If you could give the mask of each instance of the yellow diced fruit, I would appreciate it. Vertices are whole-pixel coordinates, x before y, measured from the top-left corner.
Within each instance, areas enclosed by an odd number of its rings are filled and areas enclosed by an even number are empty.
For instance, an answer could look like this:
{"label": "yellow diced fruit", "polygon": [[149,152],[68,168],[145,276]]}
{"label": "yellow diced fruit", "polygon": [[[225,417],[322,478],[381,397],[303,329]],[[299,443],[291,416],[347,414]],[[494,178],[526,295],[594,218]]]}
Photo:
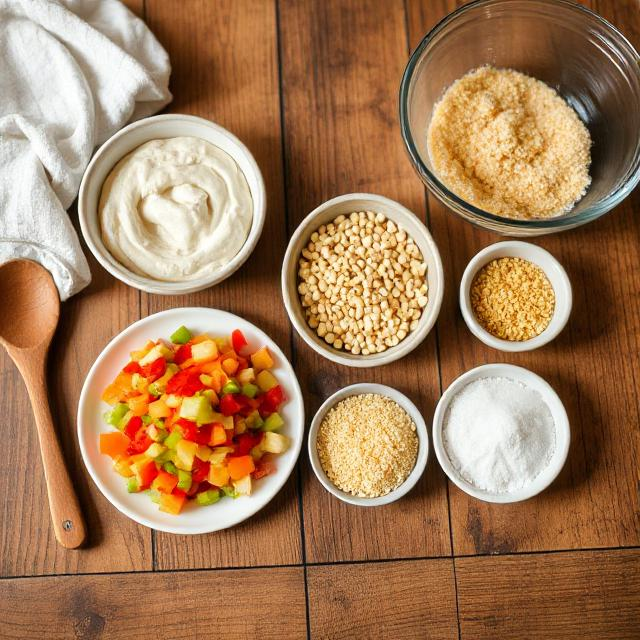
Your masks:
{"label": "yellow diced fruit", "polygon": [[228,454],[233,452],[233,447],[220,447],[216,447],[216,448],[212,450],[209,460],[210,464],[214,466],[220,465]]}
{"label": "yellow diced fruit", "polygon": [[134,390],[144,393],[147,391],[148,383],[147,379],[143,376],[138,373],[133,373],[131,381],[131,385]]}
{"label": "yellow diced fruit", "polygon": [[256,462],[262,458],[265,452],[262,448],[261,444],[258,444],[250,450],[250,454],[254,460]]}
{"label": "yellow diced fruit", "polygon": [[165,401],[162,398],[158,400],[149,404],[148,409],[149,416],[153,419],[157,419],[169,417],[171,414],[171,409],[167,405]]}
{"label": "yellow diced fruit", "polygon": [[265,392],[277,386],[278,382],[274,375],[270,372],[266,370],[262,370],[256,377],[256,382],[261,391]]}
{"label": "yellow diced fruit", "polygon": [[174,409],[179,407],[181,403],[181,398],[175,395],[171,394],[170,395],[166,395],[161,398],[165,403],[169,407]]}
{"label": "yellow diced fruit", "polygon": [[176,455],[180,462],[184,470],[192,470],[194,460],[198,447],[197,443],[183,439],[178,442],[176,446]]}
{"label": "yellow diced fruit", "polygon": [[238,382],[241,385],[254,383],[255,379],[255,372],[253,368],[249,367],[237,373],[236,377]]}
{"label": "yellow diced fruit", "polygon": [[243,419],[239,419],[235,422],[234,431],[235,435],[239,435],[245,432],[246,432],[247,428],[246,421]]}
{"label": "yellow diced fruit", "polygon": [[212,452],[211,448],[205,445],[200,445],[197,450],[195,455],[199,459],[205,462],[209,460]]}
{"label": "yellow diced fruit", "polygon": [[213,485],[219,487],[225,486],[229,480],[229,474],[226,466],[221,464],[216,465],[212,465],[209,471],[208,482]]}
{"label": "yellow diced fruit", "polygon": [[145,454],[147,457],[155,459],[156,458],[167,450],[168,448],[159,443],[155,442],[146,449]]}
{"label": "yellow diced fruit", "polygon": [[260,370],[269,369],[274,366],[274,362],[272,357],[267,347],[265,346],[258,350],[258,351],[251,355],[251,361],[254,367],[255,368]]}
{"label": "yellow diced fruit", "polygon": [[265,452],[276,454],[284,453],[290,447],[290,441],[287,436],[274,432],[265,432],[263,439],[260,445]]}
{"label": "yellow diced fruit", "polygon": [[156,345],[143,357],[139,361],[140,366],[145,366],[152,363],[156,360],[161,357],[165,358],[167,360],[173,360],[173,351],[161,343]]}
{"label": "yellow diced fruit", "polygon": [[201,374],[199,377],[200,380],[205,386],[212,387],[214,383],[214,380],[212,376],[205,374]]}
{"label": "yellow diced fruit", "polygon": [[129,461],[119,456],[114,460],[113,468],[116,472],[122,476],[127,478],[133,476],[133,472],[131,471]]}
{"label": "yellow diced fruit", "polygon": [[251,476],[247,475],[242,478],[233,482],[233,485],[236,491],[239,496],[251,496],[252,487]]}
{"label": "yellow diced fruit", "polygon": [[234,375],[237,370],[239,365],[238,361],[233,358],[227,358],[223,360],[221,365],[223,370],[226,374],[231,376]]}
{"label": "yellow diced fruit", "polygon": [[218,423],[222,425],[225,430],[232,430],[234,427],[234,420],[233,416],[225,416],[222,414],[214,412],[213,417],[210,422],[213,423]]}
{"label": "yellow diced fruit", "polygon": [[130,354],[131,360],[139,362],[156,344],[152,341],[147,341],[144,347],[140,350],[132,351]]}
{"label": "yellow diced fruit", "polygon": [[191,347],[192,360],[197,363],[202,363],[214,360],[218,357],[218,348],[216,344],[213,340],[206,340],[197,344],[193,344]]}

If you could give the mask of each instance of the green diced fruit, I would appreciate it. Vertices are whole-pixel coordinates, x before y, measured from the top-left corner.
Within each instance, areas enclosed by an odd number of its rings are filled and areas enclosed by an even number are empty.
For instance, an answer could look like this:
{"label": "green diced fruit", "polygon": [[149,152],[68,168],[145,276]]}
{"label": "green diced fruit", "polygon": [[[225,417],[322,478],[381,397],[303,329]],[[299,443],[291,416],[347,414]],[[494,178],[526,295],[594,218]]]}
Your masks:
{"label": "green diced fruit", "polygon": [[278,433],[268,431],[265,434],[260,446],[266,453],[280,454],[285,452],[289,448],[290,442],[288,437]]}
{"label": "green diced fruit", "polygon": [[165,446],[171,449],[175,449],[177,445],[182,439],[182,435],[176,430],[169,434],[167,438],[163,441]]}
{"label": "green diced fruit", "polygon": [[215,414],[212,409],[210,400],[204,396],[195,396],[191,397],[185,397],[182,402],[179,413],[179,417],[201,424],[208,424],[214,421]]}
{"label": "green diced fruit", "polygon": [[149,446],[147,450],[145,451],[145,455],[151,458],[155,459],[167,450],[167,448],[158,442],[154,442],[153,444]]}
{"label": "green diced fruit", "polygon": [[177,330],[172,333],[170,337],[171,342],[175,344],[185,344],[191,339],[192,335],[188,329],[184,326],[180,326]]}
{"label": "green diced fruit", "polygon": [[153,395],[154,397],[158,397],[163,394],[157,382],[152,382],[154,383],[149,384],[148,389],[149,394]]}
{"label": "green diced fruit", "polygon": [[138,480],[134,477],[130,477],[127,482],[127,491],[130,493],[138,492],[139,490],[139,485]]}
{"label": "green diced fruit", "polygon": [[151,424],[147,430],[147,434],[153,441],[163,443],[167,438],[169,434],[165,429],[159,427],[155,424]]}
{"label": "green diced fruit", "polygon": [[220,497],[220,492],[215,489],[211,489],[206,491],[198,493],[196,497],[197,503],[203,506],[207,506],[215,503],[219,501]]}
{"label": "green diced fruit", "polygon": [[229,486],[225,486],[221,488],[223,492],[226,497],[237,498],[238,496],[237,492],[236,491],[233,487]]}
{"label": "green diced fruit", "polygon": [[264,424],[262,426],[262,431],[269,432],[276,431],[284,425],[284,421],[278,413],[273,413],[264,420]]}
{"label": "green diced fruit", "polygon": [[249,383],[243,385],[241,391],[243,395],[249,398],[254,398],[258,392],[258,388],[256,385]]}
{"label": "green diced fruit", "polygon": [[120,422],[125,415],[129,409],[128,405],[125,403],[118,403],[113,409],[105,413],[104,416],[105,422],[113,426],[118,427]]}
{"label": "green diced fruit", "polygon": [[178,470],[174,463],[172,462],[168,461],[163,464],[163,470],[169,473],[174,475],[178,475]]}
{"label": "green diced fruit", "polygon": [[263,426],[264,422],[258,411],[256,410],[249,415],[246,419],[246,423],[248,428],[253,429],[259,429]]}
{"label": "green diced fruit", "polygon": [[233,380],[229,380],[222,388],[222,394],[235,394],[240,392],[240,387],[237,382]]}
{"label": "green diced fruit", "polygon": [[142,422],[147,425],[151,424],[152,420],[152,418],[148,415],[142,415],[141,418]]}
{"label": "green diced fruit", "polygon": [[178,470],[178,479],[177,488],[178,488],[184,491],[188,491],[191,487],[192,483],[192,474],[188,471]]}
{"label": "green diced fruit", "polygon": [[158,463],[163,464],[168,461],[172,461],[174,453],[174,451],[165,447],[165,450],[159,455],[154,459]]}

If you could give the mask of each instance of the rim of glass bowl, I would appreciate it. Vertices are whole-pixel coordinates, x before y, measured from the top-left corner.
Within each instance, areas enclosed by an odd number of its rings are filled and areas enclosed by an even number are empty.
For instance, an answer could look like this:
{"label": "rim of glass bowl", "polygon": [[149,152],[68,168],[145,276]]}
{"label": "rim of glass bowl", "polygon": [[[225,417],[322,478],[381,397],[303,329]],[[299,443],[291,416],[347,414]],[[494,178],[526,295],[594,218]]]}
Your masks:
{"label": "rim of glass bowl", "polygon": [[[564,228],[570,228],[596,219],[612,209],[625,199],[640,182],[640,135],[637,141],[633,162],[621,180],[618,188],[598,203],[579,213],[543,219],[518,219],[501,217],[478,208],[462,199],[452,192],[425,166],[414,143],[409,124],[408,111],[408,94],[415,69],[424,52],[438,35],[448,26],[462,15],[479,6],[506,5],[519,0],[474,0],[447,15],[426,34],[411,55],[402,77],[399,96],[400,128],[405,145],[414,166],[429,188],[442,200],[457,213],[474,222],[488,222],[493,227],[499,226],[516,229],[560,230]],[[611,23],[593,11],[569,0],[535,0],[540,4],[545,4],[550,7],[563,6],[578,13],[584,14],[598,23],[616,43],[620,48],[627,48],[627,52],[634,61],[633,67],[640,83],[640,55],[628,39]]]}

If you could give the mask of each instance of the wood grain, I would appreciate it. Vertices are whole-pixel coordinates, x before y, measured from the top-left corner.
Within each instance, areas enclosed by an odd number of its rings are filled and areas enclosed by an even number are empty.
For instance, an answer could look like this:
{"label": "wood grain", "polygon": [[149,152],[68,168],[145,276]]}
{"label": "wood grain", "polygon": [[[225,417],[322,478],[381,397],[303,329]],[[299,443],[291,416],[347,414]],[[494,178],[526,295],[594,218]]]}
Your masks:
{"label": "wood grain", "polygon": [[311,636],[315,639],[365,638],[373,640],[379,638],[453,639],[458,638],[453,566],[450,559],[312,566],[307,569]]}
{"label": "wood grain", "polygon": [[244,640],[248,638],[273,639],[287,638],[298,639],[306,637],[304,582],[302,567],[208,572],[203,571],[111,576],[92,576],[9,579],[0,581],[0,636],[4,639],[34,640],[46,637],[50,640],[85,638],[144,640],[151,638],[179,638],[186,640],[206,637]]}
{"label": "wood grain", "polygon": [[[326,199],[346,192],[371,191],[399,200],[424,219],[424,193],[405,156],[397,122],[397,89],[406,57],[406,43],[403,2],[309,1],[285,0],[280,3],[280,30],[289,224],[290,234],[307,213]],[[450,554],[446,496],[443,477],[433,462],[418,487],[399,503],[374,509],[363,509],[342,504],[325,491],[312,474],[305,456],[303,472],[303,504],[307,557],[312,562]],[[432,333],[421,347],[400,362],[380,368],[361,370],[336,365],[318,356],[295,336],[295,363],[305,395],[307,412],[311,417],[325,398],[339,388],[356,382],[369,381],[389,384],[406,393],[419,406],[428,421],[440,392],[435,341]]]}
{"label": "wood grain", "polygon": [[[588,226],[565,233],[531,240],[554,254],[568,271],[574,290],[574,309],[567,328],[553,343],[532,353],[506,354],[484,346],[470,334],[459,313],[457,295],[460,278],[469,259],[484,246],[500,240],[499,236],[472,227],[449,212],[434,197],[429,198],[432,226],[442,254],[446,274],[445,297],[438,327],[443,387],[447,386],[464,371],[486,362],[507,362],[527,367],[544,377],[557,390],[568,411],[572,432],[572,442],[567,465],[552,487],[535,499],[515,505],[492,505],[474,500],[451,485],[450,490],[454,553],[463,554],[636,545],[640,542],[640,498],[638,490],[640,454],[638,378],[640,374],[640,258],[638,254],[640,193],[636,190],[617,210]],[[408,18],[411,47],[456,3],[408,0]],[[637,37],[640,15],[637,11],[630,34]],[[630,12],[621,12],[630,20]]]}
{"label": "wood grain", "polygon": [[456,568],[461,638],[472,640],[492,639],[510,640],[554,638],[577,639],[590,638],[624,640],[638,640],[640,628],[640,550],[621,550],[602,552],[578,552],[492,558],[461,558],[455,560]]}
{"label": "wood grain", "polygon": [[[256,158],[265,179],[268,203],[267,220],[260,243],[244,267],[222,284],[194,295],[179,297],[142,296],[144,314],[181,306],[200,306],[220,308],[242,316],[263,329],[288,353],[290,344],[290,330],[279,291],[279,270],[285,247],[285,232],[278,80],[275,3],[258,0],[189,3],[189,12],[180,0],[148,0],[146,4],[147,22],[169,52],[173,68],[171,87],[175,97],[169,111],[194,114],[211,119],[232,131],[248,146]],[[172,568],[263,565],[298,563],[302,559],[298,501],[295,473],[278,498],[256,517],[231,530],[205,536],[185,537],[158,534],[156,538],[157,566],[165,569]]]}

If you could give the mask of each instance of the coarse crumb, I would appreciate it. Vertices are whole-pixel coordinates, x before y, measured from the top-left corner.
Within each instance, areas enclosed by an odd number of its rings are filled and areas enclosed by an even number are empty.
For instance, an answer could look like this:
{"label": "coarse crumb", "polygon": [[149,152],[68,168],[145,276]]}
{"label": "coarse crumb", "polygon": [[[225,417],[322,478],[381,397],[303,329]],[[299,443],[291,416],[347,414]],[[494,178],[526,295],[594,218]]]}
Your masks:
{"label": "coarse crumb", "polygon": [[484,266],[476,275],[471,285],[470,296],[472,309],[480,324],[490,333],[496,337],[511,341],[523,341],[528,340],[542,333],[550,323],[555,307],[555,294],[552,286],[543,270],[535,264],[520,258],[507,257],[493,260]]}
{"label": "coarse crumb", "polygon": [[335,405],[325,416],[318,431],[316,446],[322,467],[329,478],[339,489],[360,497],[378,497],[393,491],[405,481],[415,466],[418,450],[418,438],[415,424],[407,413],[395,401],[378,394],[361,394],[346,398]]}
{"label": "coarse crumb", "polygon": [[298,266],[298,291],[308,325],[332,347],[359,355],[380,353],[396,345],[417,327],[424,308],[428,303],[427,267],[422,254],[412,238],[401,228],[382,214],[368,211],[341,215],[311,234],[308,244],[302,251]]}
{"label": "coarse crumb", "polygon": [[452,84],[435,107],[428,131],[428,149],[436,173],[451,190],[464,200],[486,211],[508,218],[547,218],[567,213],[585,193],[591,181],[589,173],[591,140],[589,132],[576,113],[562,97],[541,81],[516,71],[485,66],[470,72]]}

